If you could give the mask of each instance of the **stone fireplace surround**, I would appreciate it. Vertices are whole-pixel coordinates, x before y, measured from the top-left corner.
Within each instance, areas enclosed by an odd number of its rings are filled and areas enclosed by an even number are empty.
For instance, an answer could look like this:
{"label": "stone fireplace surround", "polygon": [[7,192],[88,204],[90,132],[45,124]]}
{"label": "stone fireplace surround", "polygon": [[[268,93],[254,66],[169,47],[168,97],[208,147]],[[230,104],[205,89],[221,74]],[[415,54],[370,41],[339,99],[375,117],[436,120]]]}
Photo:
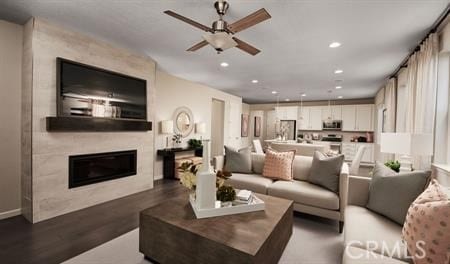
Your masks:
{"label": "stone fireplace surround", "polygon": [[[148,57],[136,55],[128,51],[50,23],[41,19],[33,18],[25,25],[24,39],[22,106],[22,213],[29,221],[36,223],[63,214],[152,188],[153,184],[153,158],[154,152],[153,131],[141,132],[47,132],[46,127],[46,117],[57,115],[56,98],[56,58],[60,57],[147,80],[147,114],[149,121],[154,119],[154,96],[155,62]],[[69,189],[68,178],[68,157],[72,155],[120,151],[137,149],[137,175]]]}

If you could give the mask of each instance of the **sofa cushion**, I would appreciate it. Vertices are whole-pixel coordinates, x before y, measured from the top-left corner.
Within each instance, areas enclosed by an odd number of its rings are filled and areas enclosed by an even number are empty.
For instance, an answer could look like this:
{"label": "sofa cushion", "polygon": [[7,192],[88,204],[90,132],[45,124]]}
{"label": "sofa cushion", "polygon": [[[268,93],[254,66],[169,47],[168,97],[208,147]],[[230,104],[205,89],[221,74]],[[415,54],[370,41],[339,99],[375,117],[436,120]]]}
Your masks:
{"label": "sofa cushion", "polygon": [[339,198],[337,194],[321,187],[304,181],[297,181],[277,181],[272,184],[268,187],[268,193],[269,195],[292,200],[296,203],[313,206],[326,209],[333,210],[339,210]]}
{"label": "sofa cushion", "polygon": [[344,252],[342,264],[398,264],[409,263],[395,259],[382,255],[372,252],[367,251],[367,250],[355,247],[347,247]]}
{"label": "sofa cushion", "polygon": [[300,156],[296,155],[294,159],[293,164],[293,178],[297,180],[307,181],[311,168],[313,158],[309,156]]}
{"label": "sofa cushion", "polygon": [[314,184],[316,184],[336,193],[340,192],[339,191],[339,180],[342,167],[344,160],[344,155],[341,155],[333,157],[329,157],[324,154],[320,152],[316,151],[314,154],[309,177],[308,176],[308,181]]}
{"label": "sofa cushion", "polygon": [[427,189],[413,202],[408,211],[406,220],[403,226],[403,237],[414,260],[414,264],[443,263],[450,263],[450,202],[444,190],[436,180],[433,180]]}
{"label": "sofa cushion", "polygon": [[[345,209],[345,223],[344,227],[345,239],[345,246],[351,246],[365,249],[369,247],[376,253],[397,258],[405,261],[407,257],[406,245],[402,242],[402,226],[377,213],[373,212],[366,208],[358,206],[348,205]],[[398,250],[395,250],[397,246]]]}
{"label": "sofa cushion", "polygon": [[272,184],[273,180],[269,179],[257,174],[247,174],[233,173],[233,175],[225,182],[228,184],[232,186],[237,189],[244,189],[251,190],[251,191],[263,194],[267,194],[267,190],[268,186]]}
{"label": "sofa cushion", "polygon": [[383,164],[377,162],[375,166],[369,192],[369,199],[367,205],[369,209],[385,216],[403,226],[408,209],[411,204],[424,190],[428,181],[431,172],[418,171],[396,174]]}
{"label": "sofa cushion", "polygon": [[291,181],[293,177],[293,172],[292,165],[295,155],[295,151],[278,152],[267,148],[266,154],[263,171],[263,176],[269,178],[273,179]]}
{"label": "sofa cushion", "polygon": [[252,167],[252,171],[256,174],[261,174],[262,176],[263,171],[265,156],[265,154],[264,153],[258,154],[260,153],[251,153]]}
{"label": "sofa cushion", "polygon": [[240,149],[241,150],[236,150],[226,146],[224,146],[225,150],[225,161],[224,170],[231,171],[229,172],[244,173],[252,173],[251,156],[251,151],[249,147]]}

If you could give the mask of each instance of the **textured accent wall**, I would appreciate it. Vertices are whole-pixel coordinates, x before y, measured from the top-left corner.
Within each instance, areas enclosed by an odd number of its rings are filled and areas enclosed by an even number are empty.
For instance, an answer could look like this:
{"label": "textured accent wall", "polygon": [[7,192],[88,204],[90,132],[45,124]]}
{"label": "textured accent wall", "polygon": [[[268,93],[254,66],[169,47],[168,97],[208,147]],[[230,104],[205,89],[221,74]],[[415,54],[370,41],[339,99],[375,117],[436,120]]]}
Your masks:
{"label": "textured accent wall", "polygon": [[[154,117],[155,75],[156,64],[148,57],[137,55],[123,49],[114,47],[109,44],[57,26],[40,19],[34,19],[26,25],[25,47],[29,47],[25,53],[24,64],[24,72],[32,71],[24,85],[23,92],[24,108],[28,107],[31,102],[31,110],[23,112],[26,120],[31,113],[31,146],[29,134],[24,135],[24,158],[28,158],[24,163],[23,171],[27,171],[27,165],[31,166],[30,175],[31,179],[29,188],[31,192],[24,197],[23,208],[29,208],[28,213],[23,213],[30,221],[37,222],[107,201],[149,189],[153,188],[153,164],[154,146],[153,131],[145,132],[122,132],[50,133],[46,131],[45,116],[56,116],[57,112],[56,100],[56,58],[60,57],[106,69],[147,80],[148,119],[152,121]],[[128,177],[71,189],[68,188],[68,156],[72,155],[127,150],[137,149],[138,155],[138,172],[136,176]],[[27,150],[31,150],[31,160],[26,156]],[[26,132],[27,123],[25,121],[24,127]],[[26,180],[23,189],[27,189]],[[28,178],[27,173],[23,177]]]}

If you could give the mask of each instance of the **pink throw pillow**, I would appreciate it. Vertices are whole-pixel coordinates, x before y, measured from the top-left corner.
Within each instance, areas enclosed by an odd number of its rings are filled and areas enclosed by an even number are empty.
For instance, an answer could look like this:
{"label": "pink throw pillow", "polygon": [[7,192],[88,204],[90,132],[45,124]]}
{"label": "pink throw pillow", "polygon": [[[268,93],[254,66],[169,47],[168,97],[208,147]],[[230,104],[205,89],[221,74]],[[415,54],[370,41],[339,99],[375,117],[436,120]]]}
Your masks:
{"label": "pink throw pillow", "polygon": [[263,176],[269,178],[273,179],[291,181],[293,178],[293,162],[295,155],[295,150],[291,151],[281,152],[277,152],[271,149],[267,149],[265,157],[263,172]]}
{"label": "pink throw pillow", "polygon": [[408,211],[402,232],[403,238],[407,245],[408,250],[415,264],[428,264],[432,263],[439,264],[450,263],[450,202],[447,196],[437,181],[433,180],[428,187],[411,205]]}

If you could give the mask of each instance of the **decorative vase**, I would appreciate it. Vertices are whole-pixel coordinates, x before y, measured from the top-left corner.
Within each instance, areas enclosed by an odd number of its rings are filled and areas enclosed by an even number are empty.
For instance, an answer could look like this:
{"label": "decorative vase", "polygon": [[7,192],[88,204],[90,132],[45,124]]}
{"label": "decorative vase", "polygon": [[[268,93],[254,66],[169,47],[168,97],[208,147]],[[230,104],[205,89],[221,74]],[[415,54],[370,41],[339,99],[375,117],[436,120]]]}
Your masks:
{"label": "decorative vase", "polygon": [[216,194],[216,176],[213,171],[210,164],[209,155],[209,140],[203,140],[203,159],[201,169],[197,174],[196,185],[196,204],[198,209],[208,209],[215,208]]}

